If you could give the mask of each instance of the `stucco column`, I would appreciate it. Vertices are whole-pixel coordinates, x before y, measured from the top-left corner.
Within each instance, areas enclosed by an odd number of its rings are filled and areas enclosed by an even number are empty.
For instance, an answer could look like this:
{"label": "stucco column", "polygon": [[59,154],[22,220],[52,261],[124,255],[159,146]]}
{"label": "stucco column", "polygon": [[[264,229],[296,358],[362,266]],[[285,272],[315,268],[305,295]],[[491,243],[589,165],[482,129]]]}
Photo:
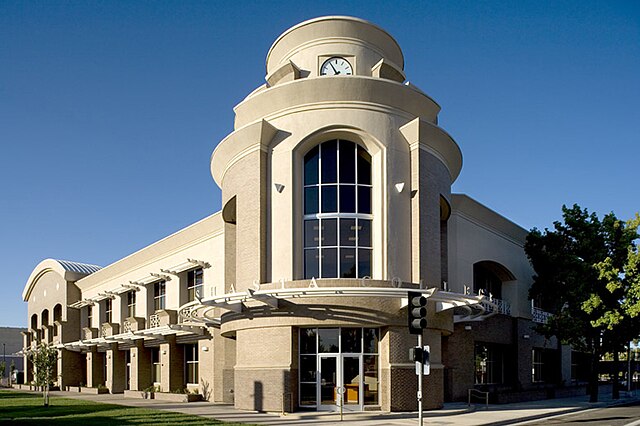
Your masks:
{"label": "stucco column", "polygon": [[175,336],[165,336],[165,342],[160,345],[161,379],[161,392],[170,392],[184,387],[184,350],[182,345],[177,345],[175,341]]}
{"label": "stucco column", "polygon": [[107,365],[106,371],[107,375],[106,380],[106,385],[109,389],[111,393],[119,393],[123,392],[126,386],[126,372],[125,351],[118,350],[118,343],[113,343],[107,351],[106,359]]}
{"label": "stucco column", "polygon": [[100,385],[104,383],[104,365],[103,354],[99,352],[94,347],[86,354],[87,378],[87,387],[94,387]]}
{"label": "stucco column", "polygon": [[136,340],[136,345],[130,349],[131,374],[130,381],[131,390],[136,390],[141,391],[151,386],[152,380],[151,351],[144,347],[144,342],[140,340]]}

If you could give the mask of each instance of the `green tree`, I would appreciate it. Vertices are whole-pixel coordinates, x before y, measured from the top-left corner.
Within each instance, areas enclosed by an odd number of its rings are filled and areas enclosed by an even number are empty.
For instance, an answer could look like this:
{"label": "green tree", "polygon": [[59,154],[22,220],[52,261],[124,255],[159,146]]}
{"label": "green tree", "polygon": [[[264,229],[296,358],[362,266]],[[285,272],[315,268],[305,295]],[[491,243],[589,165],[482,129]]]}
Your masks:
{"label": "green tree", "polygon": [[35,385],[42,388],[43,396],[43,402],[45,407],[49,407],[49,390],[55,378],[55,374],[58,356],[58,351],[53,346],[46,344],[40,344],[37,348],[30,353],[33,366],[33,373]]}
{"label": "green tree", "polygon": [[[636,338],[640,332],[640,275],[638,270],[640,265],[640,256],[637,245],[632,241],[638,238],[637,232],[640,225],[640,216],[636,213],[635,218],[628,221],[625,227],[620,227],[629,235],[625,249],[619,253],[620,259],[608,257],[594,265],[599,274],[599,279],[603,280],[610,295],[615,298],[617,303],[607,303],[597,294],[591,294],[588,300],[584,303],[584,308],[588,313],[599,310],[602,315],[591,322],[594,327],[604,327],[607,335],[610,340],[615,363],[617,368],[619,359],[618,353],[623,345]],[[618,370],[616,370],[613,383],[617,382]],[[616,385],[614,387],[614,397],[618,398]]]}
{"label": "green tree", "polygon": [[[604,345],[614,344],[614,332],[599,320],[620,304],[620,292],[610,292],[596,265],[610,258],[613,266],[620,267],[626,261],[628,248],[637,234],[629,229],[611,212],[601,220],[595,215],[575,204],[572,208],[562,207],[563,222],[554,222],[552,230],[546,229],[542,232],[534,228],[527,237],[525,251],[535,271],[534,280],[529,295],[531,299],[539,300],[544,308],[553,314],[546,324],[540,325],[539,330],[547,337],[556,336],[561,342],[571,344],[574,348],[591,353],[591,363],[589,385],[590,401],[595,402],[598,397],[598,364]],[[602,302],[597,305],[590,302],[596,298]]]}
{"label": "green tree", "polygon": [[4,379],[5,372],[6,370],[6,365],[5,361],[0,361],[0,379]]}

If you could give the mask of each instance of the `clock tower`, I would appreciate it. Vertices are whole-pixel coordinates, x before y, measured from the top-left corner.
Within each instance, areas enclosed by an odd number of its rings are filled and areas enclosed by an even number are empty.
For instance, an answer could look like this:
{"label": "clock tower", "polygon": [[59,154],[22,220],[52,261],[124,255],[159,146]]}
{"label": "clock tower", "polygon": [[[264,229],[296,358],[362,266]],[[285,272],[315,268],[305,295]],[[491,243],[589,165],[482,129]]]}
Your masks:
{"label": "clock tower", "polygon": [[[271,293],[243,304],[241,309],[221,310],[221,335],[236,339],[234,375],[236,407],[255,410],[255,394],[260,392],[262,410],[277,411],[285,404],[321,409],[331,406],[335,394],[322,386],[328,381],[345,392],[345,405],[363,411],[368,405],[384,410],[415,410],[415,372],[406,352],[416,341],[407,331],[405,309],[398,289],[440,289],[447,278],[447,227],[452,183],[460,172],[462,157],[456,142],[436,123],[440,107],[425,93],[405,80],[403,53],[395,40],[382,28],[354,17],[332,16],[309,20],[288,29],[274,42],[267,55],[265,82],[235,107],[234,131],[218,144],[211,159],[211,174],[222,189],[225,249],[225,292]],[[441,337],[453,331],[452,312],[430,300],[425,338],[431,349],[431,374],[426,380],[430,393],[424,407],[439,407],[443,400],[443,368],[441,360]]]}

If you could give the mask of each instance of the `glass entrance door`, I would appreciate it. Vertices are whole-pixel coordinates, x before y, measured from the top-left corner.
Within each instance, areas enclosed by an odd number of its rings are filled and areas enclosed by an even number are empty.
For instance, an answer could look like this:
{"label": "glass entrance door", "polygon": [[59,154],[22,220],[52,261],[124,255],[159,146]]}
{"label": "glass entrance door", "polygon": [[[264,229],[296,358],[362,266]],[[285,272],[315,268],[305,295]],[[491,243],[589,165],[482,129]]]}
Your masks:
{"label": "glass entrance door", "polygon": [[319,364],[318,409],[333,411],[337,409],[338,393],[338,383],[339,383],[337,363],[339,357],[335,356],[320,355],[319,358]]}
{"label": "glass entrance door", "polygon": [[363,406],[362,401],[362,365],[360,356],[342,355],[319,355],[318,410],[337,411],[340,409],[341,399],[343,404],[343,410],[348,411],[361,411]]}

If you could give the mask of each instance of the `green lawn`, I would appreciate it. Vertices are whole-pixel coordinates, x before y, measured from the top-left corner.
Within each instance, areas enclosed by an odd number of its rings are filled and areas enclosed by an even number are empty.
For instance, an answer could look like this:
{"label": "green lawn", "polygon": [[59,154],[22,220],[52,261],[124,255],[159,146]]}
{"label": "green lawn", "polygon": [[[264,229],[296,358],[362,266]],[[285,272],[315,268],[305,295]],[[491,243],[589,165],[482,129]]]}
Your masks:
{"label": "green lawn", "polygon": [[178,425],[185,426],[208,425],[240,425],[236,423],[227,423],[211,419],[171,412],[141,408],[135,408],[60,397],[52,397],[48,408],[43,407],[42,395],[0,390],[0,424],[31,425],[105,425]]}

